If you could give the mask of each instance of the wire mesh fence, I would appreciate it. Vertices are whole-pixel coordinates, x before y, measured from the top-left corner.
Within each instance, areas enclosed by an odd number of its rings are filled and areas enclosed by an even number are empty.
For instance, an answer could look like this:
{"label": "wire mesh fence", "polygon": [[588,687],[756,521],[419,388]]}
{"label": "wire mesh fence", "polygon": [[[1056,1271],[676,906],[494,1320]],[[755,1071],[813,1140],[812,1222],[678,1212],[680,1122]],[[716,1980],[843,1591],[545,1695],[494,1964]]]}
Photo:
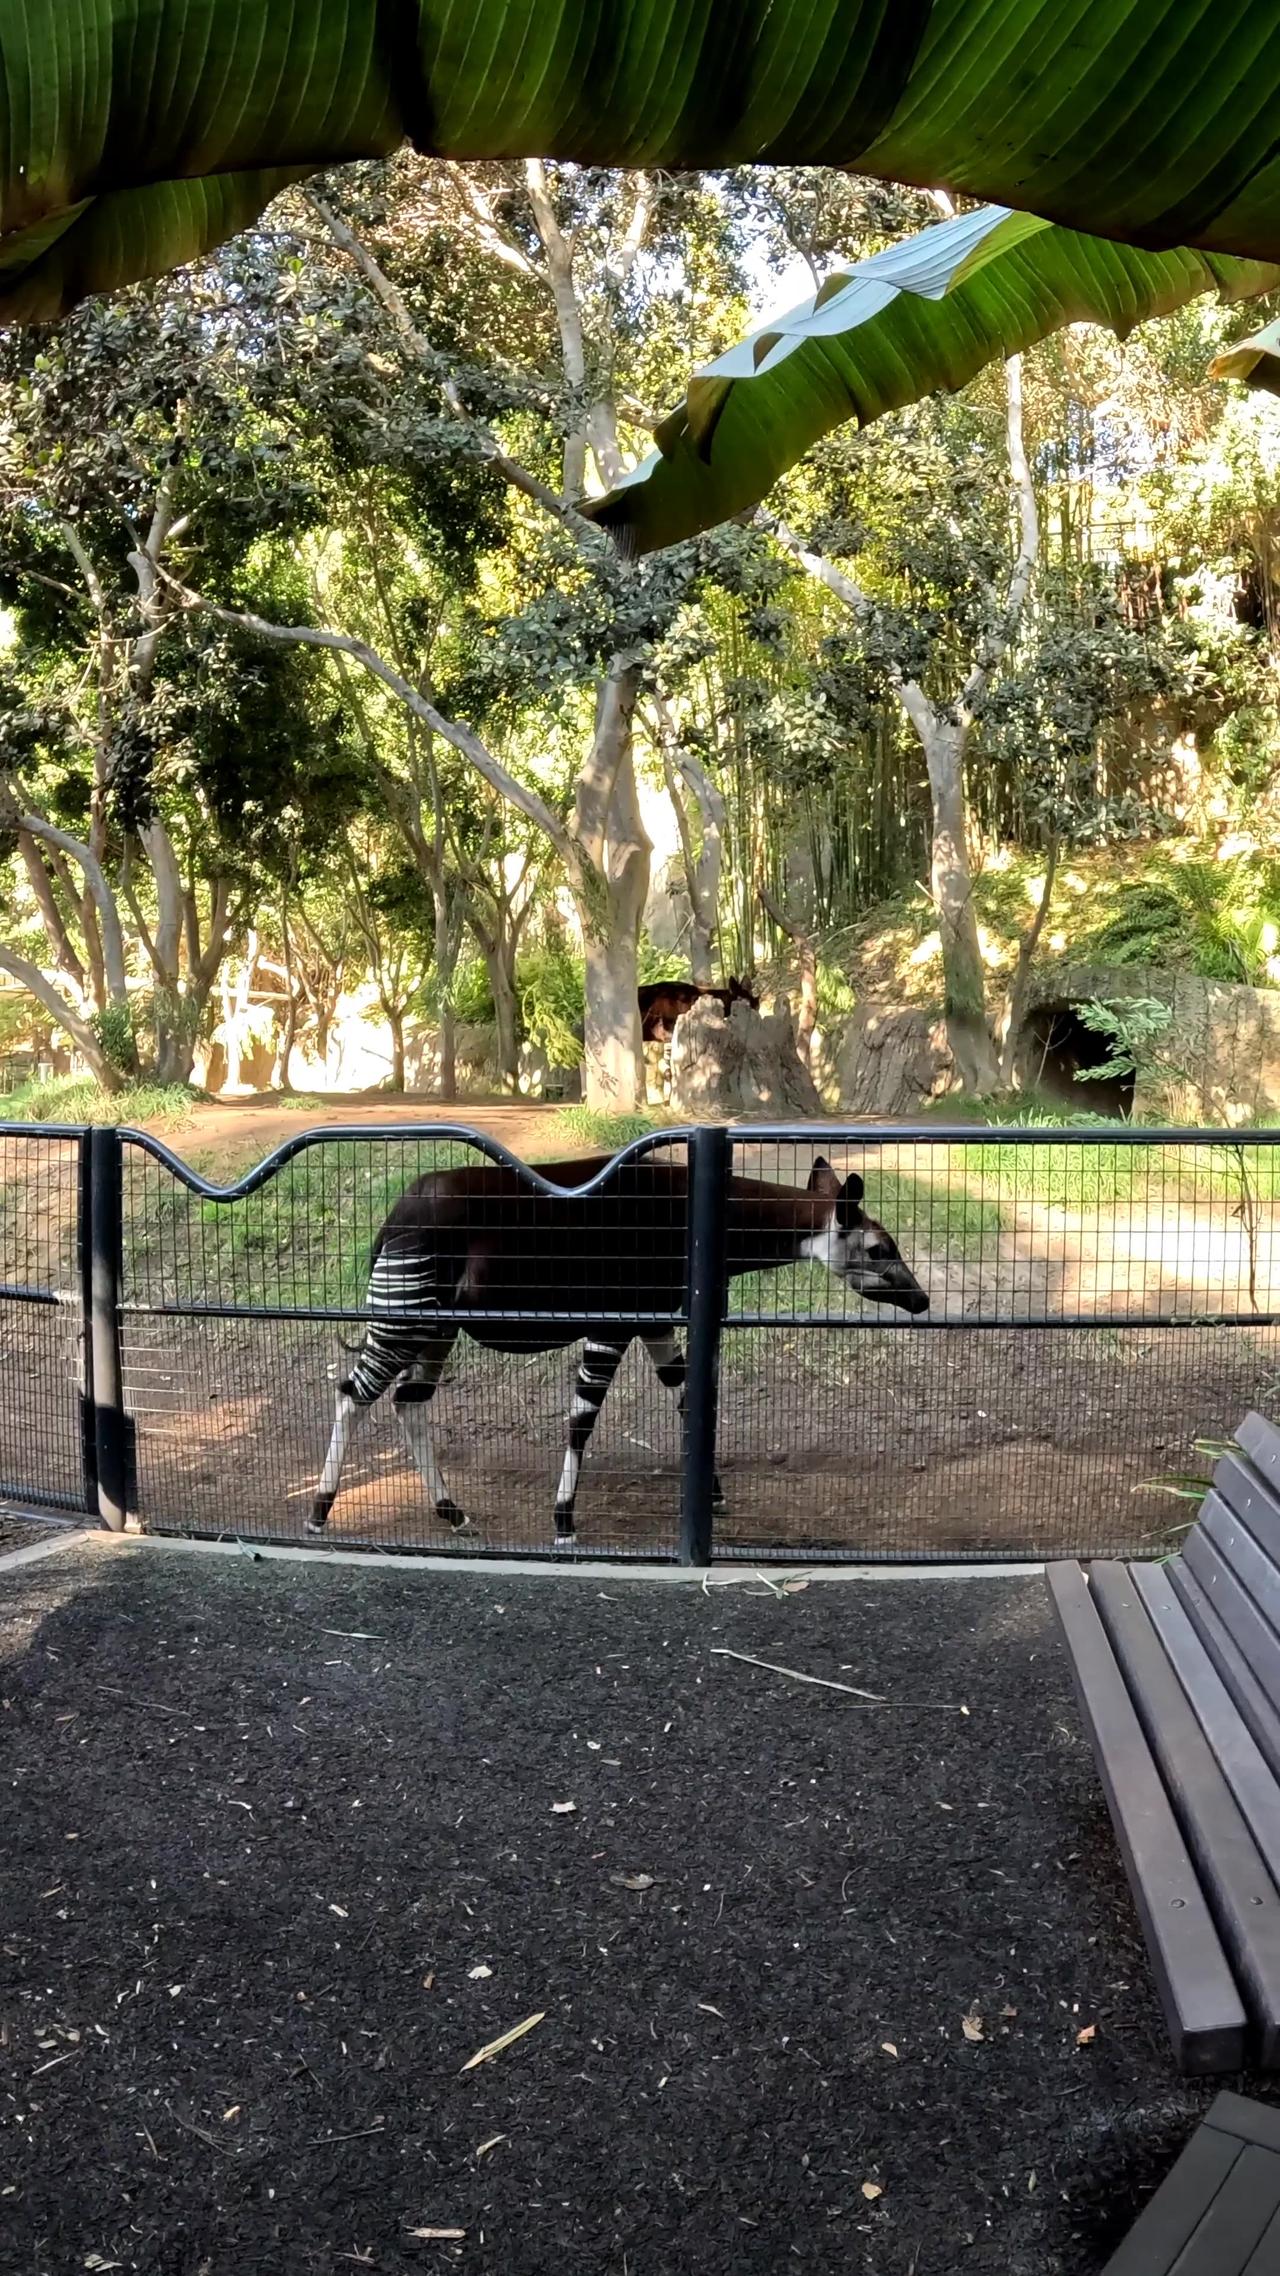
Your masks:
{"label": "wire mesh fence", "polygon": [[409,1130],[306,1132],[227,1192],[208,1187],[156,1142],[133,1133],[0,1131],[0,1320],[11,1387],[0,1432],[0,1494],[83,1507],[86,1494],[153,1529],[397,1549],[774,1559],[1161,1554],[1188,1513],[1179,1489],[1251,1406],[1274,1412],[1280,1396],[1280,1151],[1269,1133],[754,1128],[660,1132],[615,1157],[523,1167],[478,1133],[423,1125]]}
{"label": "wire mesh fence", "polygon": [[[836,1219],[861,1232],[862,1263],[812,1249],[774,1271],[730,1280],[721,1373],[719,1436],[727,1504],[715,1527],[718,1555],[931,1557],[1162,1554],[1186,1517],[1185,1482],[1204,1467],[1197,1444],[1226,1438],[1248,1407],[1274,1408],[1280,1388],[1280,1152],[1269,1133],[1160,1133],[1132,1130],[881,1133],[735,1132],[734,1175],[796,1189],[812,1181],[819,1150],[829,1160]],[[919,1285],[928,1307],[908,1312],[867,1273],[886,1239]]]}
{"label": "wire mesh fence", "polygon": [[[125,1145],[121,1325],[124,1394],[133,1432],[133,1506],[148,1525],[423,1550],[541,1552],[568,1538],[566,1509],[598,1553],[672,1555],[680,1484],[679,1411],[654,1378],[682,1311],[686,1246],[684,1140],[643,1144],[615,1164],[552,1163],[533,1179],[484,1141],[449,1130],[303,1137],[265,1177],[223,1200],[187,1180],[163,1149]],[[571,1501],[563,1493],[576,1402],[592,1420],[590,1455]],[[599,1189],[577,1200],[550,1199],[543,1187],[578,1183],[602,1170]],[[608,1397],[590,1405],[606,1374]]]}
{"label": "wire mesh fence", "polygon": [[82,1143],[78,1132],[14,1130],[0,1128],[0,1362],[4,1369],[5,1396],[0,1405],[0,1497],[14,1502],[84,1508],[86,1491],[81,1402],[82,1362],[79,1228],[81,1207]]}

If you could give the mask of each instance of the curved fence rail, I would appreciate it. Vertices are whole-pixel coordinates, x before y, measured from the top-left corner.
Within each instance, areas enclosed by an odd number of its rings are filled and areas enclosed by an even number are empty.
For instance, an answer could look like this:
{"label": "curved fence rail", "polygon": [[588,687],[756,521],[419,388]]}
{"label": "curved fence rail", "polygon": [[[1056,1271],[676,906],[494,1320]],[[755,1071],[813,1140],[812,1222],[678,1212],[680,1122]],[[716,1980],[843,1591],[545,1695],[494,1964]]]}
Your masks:
{"label": "curved fence rail", "polygon": [[427,1124],[302,1132],[235,1184],[217,1188],[146,1133],[0,1125],[0,1315],[9,1390],[0,1427],[0,1495],[162,1530],[298,1542],[317,1509],[335,1546],[529,1555],[572,1546],[592,1555],[800,1561],[1164,1553],[1187,1513],[1183,1483],[1250,1406],[1275,1411],[1280,1395],[1280,1132],[760,1126],[657,1131],[609,1160],[527,1166],[480,1132]]}

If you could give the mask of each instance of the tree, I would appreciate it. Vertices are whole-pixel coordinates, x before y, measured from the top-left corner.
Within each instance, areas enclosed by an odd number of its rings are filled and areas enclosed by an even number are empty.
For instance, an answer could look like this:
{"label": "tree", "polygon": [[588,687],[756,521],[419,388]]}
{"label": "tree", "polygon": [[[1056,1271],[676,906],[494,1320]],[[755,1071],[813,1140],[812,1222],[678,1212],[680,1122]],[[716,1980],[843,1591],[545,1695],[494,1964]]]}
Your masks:
{"label": "tree", "polygon": [[[172,560],[199,558],[216,579],[258,536],[312,510],[270,426],[243,387],[236,334],[209,279],[202,293],[137,295],[129,304],[89,308],[53,337],[9,343],[7,417],[0,456],[0,589],[15,612],[19,641],[6,658],[1,763],[24,874],[63,987],[37,991],[103,1081],[116,1083],[144,1058],[160,1081],[186,1081],[219,968],[265,866],[277,862],[290,811],[302,837],[327,825],[328,727],[296,665],[251,663],[242,641],[190,649],[166,573]],[[255,779],[249,784],[239,762],[247,735],[255,742]]]}
{"label": "tree", "polygon": [[[640,254],[688,264],[690,219],[698,258],[715,261],[722,211],[698,190],[552,174],[532,160],[525,168],[431,175],[408,163],[357,189],[350,219],[325,196],[310,200],[334,255],[311,281],[312,301],[294,314],[300,407],[339,447],[332,423],[339,404],[346,452],[464,486],[482,474],[506,490],[516,580],[509,605],[490,626],[481,666],[457,676],[473,717],[465,724],[444,710],[437,666],[419,647],[412,660],[384,608],[378,639],[316,626],[271,624],[257,609],[239,615],[265,637],[323,648],[372,674],[405,710],[427,767],[437,742],[456,752],[557,857],[579,913],[586,968],[587,1095],[599,1105],[632,1107],[644,1093],[636,956],[651,860],[635,781],[634,732],[646,658],[690,579],[690,562],[630,570],[580,511],[582,483],[614,480],[625,465],[619,438],[629,342],[645,347],[656,314],[679,293],[679,278],[647,287],[642,319],[633,293]],[[487,718],[518,744],[521,719],[556,691],[578,708],[590,687],[590,718],[566,802],[557,784],[533,785],[482,729]],[[487,961],[510,974],[511,942],[500,956],[492,926],[513,905],[484,887],[436,797],[431,832],[419,831],[421,863],[449,871]],[[497,347],[529,358],[522,369],[496,362],[491,284],[495,263],[523,283],[498,332]],[[335,274],[359,284],[354,340]],[[483,339],[465,333],[467,290],[474,289]],[[451,292],[440,295],[441,253],[452,248]],[[413,830],[416,793],[397,807],[402,826]],[[494,995],[508,1016],[502,973]]]}

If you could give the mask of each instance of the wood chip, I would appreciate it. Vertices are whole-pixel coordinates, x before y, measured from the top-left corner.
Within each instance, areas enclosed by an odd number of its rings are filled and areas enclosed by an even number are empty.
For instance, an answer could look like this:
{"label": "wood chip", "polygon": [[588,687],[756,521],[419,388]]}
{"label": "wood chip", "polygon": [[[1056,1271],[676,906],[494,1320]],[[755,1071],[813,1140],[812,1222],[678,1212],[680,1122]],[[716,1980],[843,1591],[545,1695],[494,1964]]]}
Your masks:
{"label": "wood chip", "polygon": [[576,1802],[570,1800],[562,1802],[556,1802],[551,1805],[552,1814],[574,1814],[578,1808]]}
{"label": "wood chip", "polygon": [[887,2055],[896,2059],[899,2051],[897,2047],[894,2043],[886,2041],[881,2043],[881,2051]]}
{"label": "wood chip", "polygon": [[879,2199],[884,2193],[882,2186],[870,2181],[865,2181],[861,2186],[861,2193],[866,2201],[873,2202]]}
{"label": "wood chip", "polygon": [[527,2017],[503,2035],[481,2047],[462,2067],[461,2075],[491,2060],[536,2028],[546,2017],[546,2011],[539,2011]]}
{"label": "wood chip", "polygon": [[467,2233],[465,2229],[460,2227],[441,2227],[426,2226],[422,2227],[411,2227],[407,2232],[410,2237],[421,2240],[450,2241],[460,2241],[465,2239]]}
{"label": "wood chip", "polygon": [[1083,2028],[1077,2033],[1076,2040],[1077,2046],[1084,2046],[1093,2042],[1097,2034],[1097,2028],[1094,2024]]}
{"label": "wood chip", "polygon": [[972,2043],[982,2042],[984,2038],[984,2029],[982,2019],[975,2008],[961,2018],[961,2026],[965,2039]]}

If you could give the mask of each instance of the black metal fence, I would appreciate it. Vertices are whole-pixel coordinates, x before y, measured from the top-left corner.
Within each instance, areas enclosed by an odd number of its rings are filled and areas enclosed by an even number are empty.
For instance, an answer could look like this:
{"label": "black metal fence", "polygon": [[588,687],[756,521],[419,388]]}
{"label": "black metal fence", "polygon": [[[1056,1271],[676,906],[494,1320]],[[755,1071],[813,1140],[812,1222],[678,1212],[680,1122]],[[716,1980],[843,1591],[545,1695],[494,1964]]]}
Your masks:
{"label": "black metal fence", "polygon": [[[8,1391],[0,1423],[0,1493],[13,1501],[87,1509],[114,1526],[301,1542],[322,1485],[330,1488],[323,1538],[341,1547],[553,1554],[577,1470],[574,1547],[587,1555],[811,1561],[1163,1553],[1188,1511],[1172,1489],[1251,1406],[1274,1412],[1280,1397],[1280,1132],[715,1126],[653,1134],[604,1164],[528,1170],[490,1140],[452,1125],[303,1132],[232,1188],[213,1188],[150,1136],[112,1130],[0,1127],[0,1325]],[[876,1298],[887,1240],[906,1278]],[[370,1275],[381,1228],[400,1202],[378,1274]]]}

